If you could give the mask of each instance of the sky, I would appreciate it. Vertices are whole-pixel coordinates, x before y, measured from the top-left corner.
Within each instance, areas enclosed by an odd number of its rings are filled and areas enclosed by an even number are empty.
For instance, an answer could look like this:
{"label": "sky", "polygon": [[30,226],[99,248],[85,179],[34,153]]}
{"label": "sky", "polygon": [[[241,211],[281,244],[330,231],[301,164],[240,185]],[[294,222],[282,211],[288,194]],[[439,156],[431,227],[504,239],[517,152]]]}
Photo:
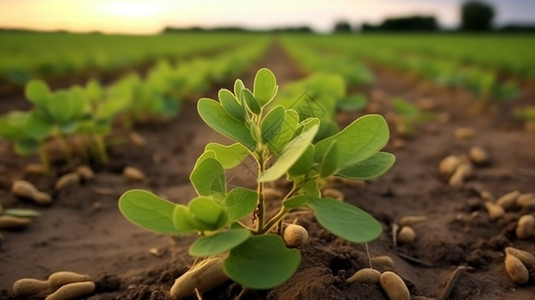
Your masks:
{"label": "sky", "polygon": [[[459,25],[459,9],[464,0],[279,0],[200,0],[193,1],[173,0],[0,0],[0,27],[7,28],[50,30],[65,30],[77,32],[99,31],[107,33],[148,34],[156,33],[166,26],[181,27],[199,26],[204,27],[231,26],[241,26],[257,29],[267,29],[275,27],[307,25],[320,32],[329,32],[338,20],[348,21],[352,25],[357,26],[365,22],[378,23],[387,17],[397,17],[412,14],[435,15],[442,26],[451,28]],[[511,22],[535,24],[535,0],[485,0],[496,10],[495,24],[500,25]]]}

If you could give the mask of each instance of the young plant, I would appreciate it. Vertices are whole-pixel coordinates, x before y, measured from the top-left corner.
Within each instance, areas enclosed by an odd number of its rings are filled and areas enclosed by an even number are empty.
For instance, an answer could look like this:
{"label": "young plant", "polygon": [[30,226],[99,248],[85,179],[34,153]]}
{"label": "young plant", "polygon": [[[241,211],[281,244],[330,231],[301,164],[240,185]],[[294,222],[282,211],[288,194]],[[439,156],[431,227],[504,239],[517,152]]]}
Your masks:
{"label": "young plant", "polygon": [[422,112],[419,108],[400,98],[396,98],[392,104],[394,111],[399,115],[396,126],[397,133],[404,137],[412,137],[415,132],[417,124],[430,120],[434,118],[434,114],[427,112]]}
{"label": "young plant", "polygon": [[[372,241],[382,233],[381,225],[370,215],[357,207],[331,198],[322,198],[318,186],[318,181],[330,176],[337,176],[351,179],[366,180],[380,176],[393,165],[395,158],[392,154],[380,151],[390,137],[386,121],[380,115],[368,115],[361,117],[339,132],[314,143],[314,139],[320,127],[320,119],[314,117],[300,118],[297,111],[278,105],[275,98],[278,88],[274,74],[269,69],[260,69],[256,75],[253,90],[246,88],[241,80],[236,80],[233,92],[225,89],[219,90],[219,101],[202,97],[198,102],[198,111],[202,119],[214,130],[235,141],[232,145],[209,143],[197,161],[189,178],[198,195],[186,205],[172,203],[144,190],[129,190],[121,196],[118,203],[120,211],[130,221],[146,229],[170,235],[197,234],[199,238],[189,247],[189,254],[198,257],[219,256],[225,258],[222,267],[226,275],[246,288],[257,289],[269,289],[282,284],[294,274],[300,262],[300,252],[296,249],[288,249],[280,235],[285,217],[293,210],[306,208],[312,211],[321,225],[337,236],[350,242],[361,243]],[[256,190],[228,185],[226,171],[240,165],[250,156],[255,163]],[[269,217],[266,205],[265,184],[283,178],[292,183],[292,188],[280,199],[278,212]]]}

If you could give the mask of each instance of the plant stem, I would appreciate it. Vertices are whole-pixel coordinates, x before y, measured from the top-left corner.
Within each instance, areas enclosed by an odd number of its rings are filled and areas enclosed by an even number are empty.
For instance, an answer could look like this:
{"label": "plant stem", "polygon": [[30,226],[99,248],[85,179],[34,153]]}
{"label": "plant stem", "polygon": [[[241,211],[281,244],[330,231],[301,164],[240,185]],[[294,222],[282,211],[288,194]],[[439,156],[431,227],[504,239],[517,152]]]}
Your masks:
{"label": "plant stem", "polygon": [[[263,193],[264,186],[264,182],[259,182],[258,184],[257,191],[258,197],[257,214],[258,222],[257,220],[256,232],[260,232],[264,231],[265,205],[265,199]],[[258,175],[262,174],[264,170],[264,159],[261,154],[260,156],[259,154],[258,164],[259,170]]]}
{"label": "plant stem", "polygon": [[[288,211],[284,206],[281,206],[281,208],[278,213],[269,220],[266,224],[262,230],[257,230],[257,234],[262,234],[268,232],[274,226],[278,223],[282,221]],[[281,202],[283,202],[287,199],[293,196],[293,195],[303,186],[299,185],[297,186],[293,186],[292,190],[287,194]]]}
{"label": "plant stem", "polygon": [[96,143],[97,148],[100,162],[104,164],[107,164],[109,160],[107,155],[106,148],[103,137],[102,136],[97,134],[98,135],[94,135],[94,139]]}
{"label": "plant stem", "polygon": [[45,145],[42,141],[40,145],[38,151],[41,162],[44,167],[47,174],[50,173],[50,162],[48,158],[48,156],[46,152]]}

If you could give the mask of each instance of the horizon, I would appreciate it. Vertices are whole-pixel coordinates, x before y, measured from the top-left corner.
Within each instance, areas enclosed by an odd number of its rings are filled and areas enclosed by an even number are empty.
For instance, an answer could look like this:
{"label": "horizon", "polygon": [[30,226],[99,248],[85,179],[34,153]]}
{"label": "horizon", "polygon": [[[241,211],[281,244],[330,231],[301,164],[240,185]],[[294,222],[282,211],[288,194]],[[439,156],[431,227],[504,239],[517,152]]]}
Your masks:
{"label": "horizon", "polygon": [[[377,24],[390,17],[401,17],[413,15],[434,16],[442,29],[458,29],[460,5],[465,1],[455,0],[409,0],[401,2],[393,0],[366,1],[332,0],[328,2],[317,0],[306,1],[302,0],[285,1],[281,0],[274,0],[269,3],[254,1],[242,2],[235,0],[221,2],[214,0],[201,0],[196,2],[163,0],[147,1],[133,0],[129,1],[81,0],[76,2],[67,0],[0,0],[0,28],[8,30],[55,31],[66,31],[74,33],[85,33],[98,32],[106,34],[158,34],[166,28],[190,28],[194,27],[207,28],[238,27],[254,30],[267,30],[281,28],[306,26],[319,33],[329,33],[338,21],[346,21],[355,29],[365,23]],[[493,6],[496,13],[494,26],[502,26],[506,24],[534,24],[535,1],[525,0],[490,0],[486,2]]]}

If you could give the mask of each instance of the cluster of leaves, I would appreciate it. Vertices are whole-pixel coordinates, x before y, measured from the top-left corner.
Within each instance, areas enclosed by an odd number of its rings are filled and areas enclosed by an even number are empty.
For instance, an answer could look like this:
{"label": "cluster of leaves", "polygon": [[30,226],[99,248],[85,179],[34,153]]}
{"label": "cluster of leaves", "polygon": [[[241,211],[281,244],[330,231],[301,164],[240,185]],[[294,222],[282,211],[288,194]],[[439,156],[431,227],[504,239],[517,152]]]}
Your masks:
{"label": "cluster of leaves", "polygon": [[101,162],[105,162],[107,158],[102,150],[102,137],[111,130],[112,117],[122,108],[111,101],[106,102],[102,101],[102,89],[97,82],[91,81],[84,87],[75,85],[68,89],[64,89],[51,92],[47,84],[40,80],[32,80],[26,85],[25,92],[26,97],[33,105],[33,109],[29,111],[14,111],[0,117],[0,137],[11,141],[14,145],[15,151],[22,155],[30,154],[39,150],[44,164],[48,167],[48,161],[44,147],[46,141],[52,138],[57,138],[64,147],[65,155],[69,158],[72,151],[69,142],[69,136],[80,135],[85,146],[83,148],[93,152]]}
{"label": "cluster of leaves", "polygon": [[[393,165],[395,158],[392,154],[380,151],[389,138],[388,125],[380,115],[366,115],[356,120],[339,132],[315,142],[314,139],[321,125],[320,118],[300,116],[296,110],[278,105],[276,79],[269,69],[260,69],[256,75],[253,90],[246,88],[241,80],[236,80],[233,91],[221,89],[218,96],[219,101],[203,97],[198,102],[198,111],[202,119],[214,130],[236,142],[230,145],[209,143],[197,161],[189,178],[197,194],[187,205],[173,203],[144,190],[132,190],[125,193],[119,198],[119,209],[128,220],[146,229],[171,235],[194,234],[200,235],[188,250],[192,256],[205,257],[225,254],[224,271],[230,278],[246,287],[256,289],[267,289],[282,284],[295,272],[300,262],[299,250],[286,248],[282,239],[274,230],[282,229],[284,217],[294,209],[307,208],[313,211],[318,221],[322,226],[342,239],[357,243],[368,242],[378,237],[382,231],[381,225],[371,216],[355,206],[330,198],[322,198],[318,186],[319,181],[332,175],[350,179],[366,180],[380,176]],[[227,182],[227,171],[245,162],[248,157],[255,161],[257,190],[230,186]],[[264,184],[280,179],[283,175],[293,186],[280,201],[279,212],[267,219],[264,191]]]}
{"label": "cluster of leaves", "polygon": [[305,119],[309,117],[315,117],[320,119],[320,126],[314,140],[317,141],[339,132],[339,128],[335,121],[335,116],[337,111],[354,111],[359,110],[365,107],[367,103],[367,99],[362,94],[346,95],[346,84],[344,80],[339,74],[321,73],[315,73],[308,78],[287,84],[280,92],[280,99],[277,104],[298,112],[300,119]]}

